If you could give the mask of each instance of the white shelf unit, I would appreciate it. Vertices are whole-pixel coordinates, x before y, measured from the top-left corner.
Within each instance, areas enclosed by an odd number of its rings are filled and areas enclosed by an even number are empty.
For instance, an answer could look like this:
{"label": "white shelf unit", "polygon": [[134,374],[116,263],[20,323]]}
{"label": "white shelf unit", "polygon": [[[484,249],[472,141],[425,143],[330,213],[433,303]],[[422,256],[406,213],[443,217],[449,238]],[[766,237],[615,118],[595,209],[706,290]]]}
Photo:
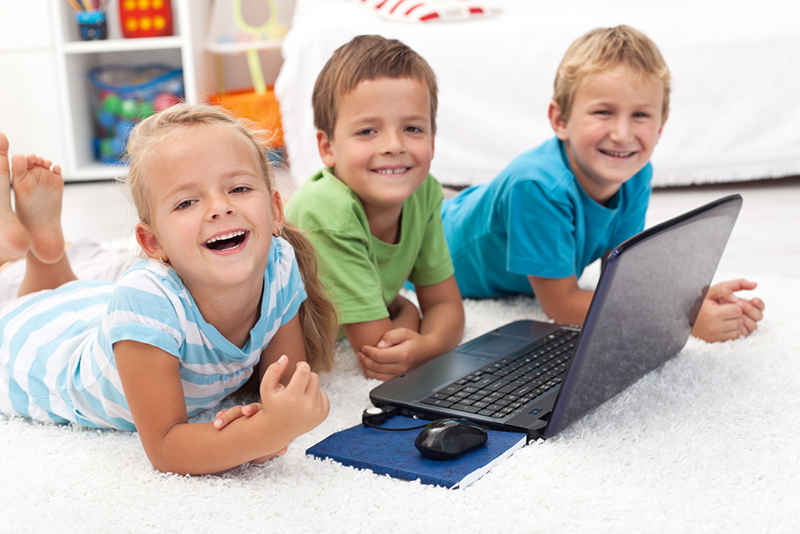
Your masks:
{"label": "white shelf unit", "polygon": [[84,41],[80,38],[74,12],[64,0],[50,0],[54,19],[54,51],[57,75],[61,89],[62,125],[66,160],[63,165],[65,180],[70,181],[101,180],[123,177],[127,171],[125,166],[104,164],[95,160],[92,140],[95,134],[90,102],[90,85],[87,74],[93,68],[104,65],[132,66],[159,63],[175,68],[182,68],[186,102],[198,103],[202,95],[213,90],[212,56],[204,50],[204,44],[210,0],[172,0],[173,36],[126,39],[121,35],[117,0],[108,0],[107,20],[108,38],[104,40]]}

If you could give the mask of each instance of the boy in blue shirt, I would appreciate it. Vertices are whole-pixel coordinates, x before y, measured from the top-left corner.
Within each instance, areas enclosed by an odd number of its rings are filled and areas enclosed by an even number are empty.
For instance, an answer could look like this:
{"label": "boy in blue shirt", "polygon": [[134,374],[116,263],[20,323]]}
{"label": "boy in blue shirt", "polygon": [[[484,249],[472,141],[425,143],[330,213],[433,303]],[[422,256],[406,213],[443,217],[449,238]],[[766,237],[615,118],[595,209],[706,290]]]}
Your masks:
{"label": "boy in blue shirt", "polygon": [[[669,114],[670,73],[656,45],[638,30],[625,26],[590,31],[569,46],[556,75],[554,97],[547,112],[556,137],[514,159],[493,181],[467,189],[443,204],[442,217],[459,287],[463,297],[486,298],[523,293],[534,293],[548,316],[559,323],[582,324],[594,292],[580,289],[577,282],[585,267],[643,229],[651,188],[652,165],[648,162]],[[734,297],[733,292],[757,287],[755,283],[740,279],[711,287],[692,334],[708,341],[730,340],[754,331],[765,307],[760,299],[747,300]]]}
{"label": "boy in blue shirt", "polygon": [[[385,380],[454,347],[460,342],[464,324],[464,313],[442,227],[440,213],[443,194],[440,184],[428,173],[433,156],[437,97],[436,78],[427,62],[403,43],[376,36],[359,36],[336,50],[317,78],[312,99],[319,152],[326,167],[311,177],[294,193],[286,209],[286,219],[305,231],[317,254],[320,276],[365,376]],[[420,308],[397,293],[407,279],[414,284]]]}

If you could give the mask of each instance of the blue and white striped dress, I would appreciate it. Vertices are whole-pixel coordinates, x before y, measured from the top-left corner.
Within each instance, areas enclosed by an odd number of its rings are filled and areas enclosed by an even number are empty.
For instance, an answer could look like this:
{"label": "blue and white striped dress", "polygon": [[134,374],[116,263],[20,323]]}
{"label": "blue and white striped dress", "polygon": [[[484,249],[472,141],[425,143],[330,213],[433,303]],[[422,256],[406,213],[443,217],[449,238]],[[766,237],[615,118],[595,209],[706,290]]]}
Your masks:
{"label": "blue and white striped dress", "polygon": [[114,284],[102,281],[75,281],[60,287],[27,295],[5,305],[0,313],[0,413],[59,423],[73,422],[92,427],[136,430],[122,389],[113,354],[113,343],[123,340],[133,340],[155,346],[178,358],[187,411],[191,415],[211,407],[236,390],[251,376],[263,350],[280,327],[294,317],[306,295],[291,245],[281,237],[271,241],[269,268],[266,272],[260,316],[245,346],[240,349],[227,340],[201,316],[192,296],[175,271],[153,260],[139,260]]}

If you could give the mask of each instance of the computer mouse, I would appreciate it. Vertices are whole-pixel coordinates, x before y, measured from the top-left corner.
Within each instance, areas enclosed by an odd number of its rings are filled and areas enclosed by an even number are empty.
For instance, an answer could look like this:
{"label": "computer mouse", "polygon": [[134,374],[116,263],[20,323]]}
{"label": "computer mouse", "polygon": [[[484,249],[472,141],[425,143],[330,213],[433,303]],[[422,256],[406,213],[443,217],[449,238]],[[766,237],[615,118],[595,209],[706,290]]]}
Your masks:
{"label": "computer mouse", "polygon": [[433,421],[423,428],[415,440],[415,446],[423,456],[436,460],[450,460],[482,446],[487,442],[488,436],[487,432],[480,426],[464,419],[457,419],[447,418]]}

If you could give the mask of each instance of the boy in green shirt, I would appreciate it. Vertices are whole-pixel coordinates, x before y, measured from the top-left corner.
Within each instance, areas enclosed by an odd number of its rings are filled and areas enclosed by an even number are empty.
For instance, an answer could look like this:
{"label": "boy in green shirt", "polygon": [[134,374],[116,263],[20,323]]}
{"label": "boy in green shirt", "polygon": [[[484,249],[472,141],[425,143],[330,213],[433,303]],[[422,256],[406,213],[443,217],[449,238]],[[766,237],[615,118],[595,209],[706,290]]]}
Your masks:
{"label": "boy in green shirt", "polygon": [[[319,152],[326,167],[306,181],[291,199],[286,208],[287,221],[306,231],[317,253],[321,278],[335,307],[344,332],[353,347],[365,376],[386,380],[454,347],[462,340],[464,312],[442,226],[440,211],[443,195],[440,184],[428,173],[434,150],[437,91],[435,75],[425,60],[401,42],[376,36],[360,36],[336,50],[317,79],[312,99]],[[415,286],[420,308],[397,293],[407,279]]]}

